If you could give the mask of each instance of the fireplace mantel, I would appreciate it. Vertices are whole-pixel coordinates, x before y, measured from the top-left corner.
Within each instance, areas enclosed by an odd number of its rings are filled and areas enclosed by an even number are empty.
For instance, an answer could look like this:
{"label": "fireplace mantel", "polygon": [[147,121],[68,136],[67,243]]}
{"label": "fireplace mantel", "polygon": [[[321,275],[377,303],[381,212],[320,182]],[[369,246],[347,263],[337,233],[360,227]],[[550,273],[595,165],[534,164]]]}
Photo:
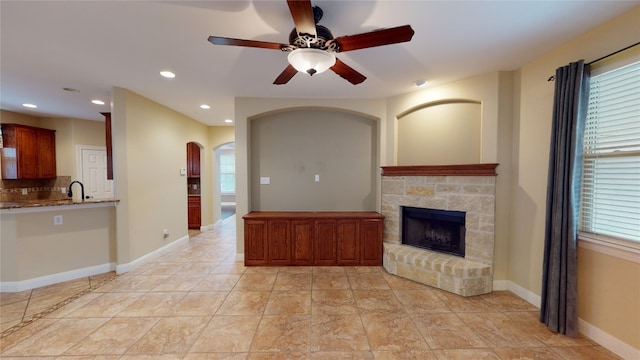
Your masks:
{"label": "fireplace mantel", "polygon": [[491,163],[489,164],[475,164],[453,165],[422,165],[400,166],[382,166],[382,176],[496,176],[497,163]]}

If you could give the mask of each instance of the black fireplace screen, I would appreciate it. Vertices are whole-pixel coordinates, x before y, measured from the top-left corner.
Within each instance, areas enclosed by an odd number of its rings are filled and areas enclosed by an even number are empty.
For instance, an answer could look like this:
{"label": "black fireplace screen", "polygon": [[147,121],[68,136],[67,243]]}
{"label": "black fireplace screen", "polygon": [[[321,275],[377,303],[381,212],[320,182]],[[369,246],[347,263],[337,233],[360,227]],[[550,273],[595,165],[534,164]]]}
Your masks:
{"label": "black fireplace screen", "polygon": [[463,257],[465,256],[465,212],[401,206],[401,225],[402,243],[408,245]]}

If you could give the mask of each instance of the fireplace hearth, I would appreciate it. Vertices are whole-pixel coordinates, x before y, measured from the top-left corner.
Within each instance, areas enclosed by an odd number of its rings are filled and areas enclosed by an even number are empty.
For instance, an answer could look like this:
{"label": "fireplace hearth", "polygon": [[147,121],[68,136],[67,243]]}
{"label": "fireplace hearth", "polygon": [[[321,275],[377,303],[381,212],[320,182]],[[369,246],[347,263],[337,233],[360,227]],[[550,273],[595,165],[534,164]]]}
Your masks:
{"label": "fireplace hearth", "polygon": [[465,257],[465,212],[457,211],[401,206],[401,240],[403,244],[438,252],[449,254],[461,257]]}

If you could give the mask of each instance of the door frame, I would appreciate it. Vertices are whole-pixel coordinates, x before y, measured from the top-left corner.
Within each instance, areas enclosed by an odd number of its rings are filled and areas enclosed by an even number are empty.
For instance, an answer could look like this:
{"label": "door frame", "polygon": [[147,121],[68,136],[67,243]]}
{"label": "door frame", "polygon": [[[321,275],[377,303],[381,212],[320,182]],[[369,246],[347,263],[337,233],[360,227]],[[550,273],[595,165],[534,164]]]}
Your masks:
{"label": "door frame", "polygon": [[[83,175],[83,171],[82,150],[102,150],[106,151],[106,146],[82,145],[76,145],[75,166],[75,171],[76,175],[75,179],[84,182]],[[110,180],[114,182],[113,190],[114,198],[116,195],[115,178],[114,176],[114,180]]]}

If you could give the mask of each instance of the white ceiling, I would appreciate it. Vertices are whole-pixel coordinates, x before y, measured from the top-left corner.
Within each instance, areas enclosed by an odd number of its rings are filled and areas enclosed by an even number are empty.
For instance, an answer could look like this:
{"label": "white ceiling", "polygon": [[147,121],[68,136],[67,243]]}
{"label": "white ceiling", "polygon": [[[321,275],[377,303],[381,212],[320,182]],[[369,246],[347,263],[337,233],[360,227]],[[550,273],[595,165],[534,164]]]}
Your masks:
{"label": "white ceiling", "polygon": [[[225,125],[224,120],[234,116],[233,98],[238,97],[383,98],[416,90],[414,82],[421,78],[439,84],[493,71],[514,70],[592,28],[638,5],[638,1],[311,1],[325,12],[320,24],[329,28],[335,37],[408,24],[416,31],[411,42],[337,54],[340,59],[367,77],[366,82],[354,86],[330,71],[310,77],[299,73],[287,84],[278,86],[271,84],[287,65],[286,54],[275,50],[211,45],[206,38],[211,35],[286,43],[293,25],[286,1],[20,1],[0,0],[0,108],[41,117],[68,117],[93,120],[103,120],[99,112],[109,111],[110,92],[113,86],[126,88],[206,124]],[[160,77],[159,72],[166,69],[174,71],[178,76],[170,80]],[[94,98],[104,99],[107,105],[99,106],[89,103]],[[21,106],[24,102],[39,105],[34,111]],[[212,106],[208,111],[198,108],[203,102]],[[80,90],[76,92],[63,91],[64,87]]]}

